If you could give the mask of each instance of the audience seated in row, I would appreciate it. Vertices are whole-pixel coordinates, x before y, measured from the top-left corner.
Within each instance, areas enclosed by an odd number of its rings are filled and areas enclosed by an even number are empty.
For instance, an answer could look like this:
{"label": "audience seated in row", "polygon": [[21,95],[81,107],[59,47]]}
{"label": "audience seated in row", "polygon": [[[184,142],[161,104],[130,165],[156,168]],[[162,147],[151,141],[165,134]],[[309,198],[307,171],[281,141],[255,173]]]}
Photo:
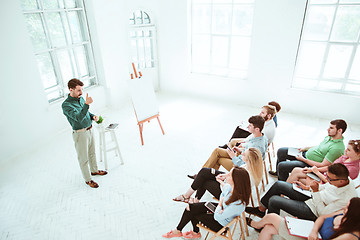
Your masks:
{"label": "audience seated in row", "polygon": [[[347,206],[340,210],[327,214],[321,216],[316,220],[312,230],[308,238],[310,240],[318,240],[318,234],[319,232],[323,240],[333,239],[340,240],[360,240],[360,197],[354,197],[348,202]],[[289,233],[284,219],[277,214],[272,213],[267,215],[259,221],[254,221],[250,219],[247,222],[249,226],[260,232],[258,239],[264,240],[268,240],[272,239],[273,235],[278,235],[287,240],[300,240],[305,239],[299,237],[290,235]]]}
{"label": "audience seated in row", "polygon": [[[259,149],[261,153],[263,159],[264,159],[268,143],[266,136],[261,132],[264,126],[265,119],[258,115],[256,115],[249,118],[249,123],[248,130],[253,134],[253,138],[249,138],[249,141],[231,149],[230,148],[224,149],[220,148],[216,148],[211,155],[207,161],[203,166],[203,168],[213,168],[217,170],[222,166],[228,171],[234,166],[241,166],[244,162],[240,153],[247,150],[248,148],[253,147]],[[196,175],[187,175],[191,178],[196,178]]]}
{"label": "audience seated in row", "polygon": [[[224,172],[210,168],[202,168],[197,175],[192,184],[190,188],[183,194],[173,199],[175,201],[190,203],[196,203],[200,201],[201,197],[205,194],[206,190],[210,192],[216,199],[219,199],[221,193],[221,189],[225,184],[224,180],[227,178],[230,173],[225,174]],[[250,148],[242,153],[242,158],[246,164],[240,165],[248,171],[250,176],[251,186],[258,186],[261,181],[263,174],[263,165],[262,161],[261,153],[258,149],[254,148]],[[195,198],[191,198],[191,197],[196,190]]]}
{"label": "audience seated in row", "polygon": [[[280,148],[277,153],[278,157],[276,167],[276,172],[268,171],[272,174],[278,175],[279,181],[275,182],[260,200],[261,205],[257,207],[247,207],[251,191],[251,186],[258,186],[262,178],[263,162],[268,145],[273,139],[277,125],[277,121],[274,117],[276,113],[275,106],[280,111],[281,107],[275,102],[268,106],[264,106],[260,114],[249,118],[248,132],[238,126],[228,144],[215,149],[199,173],[189,177],[195,179],[186,193],[180,195],[172,200],[188,203],[177,228],[163,235],[164,238],[181,237],[188,239],[201,237],[197,223],[201,222],[213,231],[218,231],[224,226],[244,211],[264,219],[258,222],[248,219],[248,224],[261,232],[258,239],[271,239],[275,233],[287,239],[301,239],[288,234],[283,218],[279,216],[280,210],[299,218],[316,221],[309,239],[316,239],[318,230],[324,239],[359,239],[360,230],[358,225],[350,225],[355,221],[359,222],[359,213],[355,215],[349,212],[360,208],[360,200],[357,196],[354,183],[350,180],[356,178],[359,173],[360,151],[360,140],[350,140],[344,155],[343,133],[346,131],[347,125],[343,119],[332,120],[328,129],[328,135],[318,146],[299,149],[302,154],[295,157],[288,155],[288,148]],[[220,201],[214,213],[210,213],[200,200],[207,190]],[[292,182],[304,187],[309,186],[312,196],[310,197],[294,189]],[[194,230],[185,233],[181,232],[185,225],[191,221]],[[314,173],[322,180],[322,184],[308,177],[306,173]],[[230,172],[226,174],[218,169],[222,166]],[[196,192],[194,199],[190,197]],[[267,208],[269,214],[265,214]]]}
{"label": "audience seated in row", "polygon": [[[175,229],[163,235],[164,238],[183,237],[189,239],[196,238],[200,238],[201,236],[199,229],[197,225],[200,221],[212,230],[217,232],[229,223],[236,217],[240,215],[248,204],[251,192],[250,177],[248,172],[246,169],[235,166],[226,177],[226,182],[220,195],[220,203],[213,203],[216,207],[214,214],[208,210],[204,202],[189,204],[186,207],[179,223]],[[183,228],[191,221],[193,227],[192,231],[182,233]]]}
{"label": "audience seated in row", "polygon": [[[274,121],[272,121],[272,120],[276,114],[276,107],[275,107],[271,105],[265,105],[267,106],[263,106],[259,115],[265,119],[265,123],[262,132],[268,139],[268,144],[271,144],[275,136],[276,130],[276,126]],[[235,130],[233,134],[228,143],[228,144],[223,145],[218,147],[226,149],[229,146],[231,149],[233,146],[237,146],[237,143],[245,142],[247,138],[252,137],[250,132],[243,128],[245,127],[240,125]]]}
{"label": "audience seated in row", "polygon": [[281,209],[282,210],[296,217],[314,221],[319,216],[337,211],[346,206],[347,202],[352,198],[357,196],[357,195],[353,181],[349,177],[349,171],[343,164],[337,163],[328,167],[327,178],[328,182],[319,186],[319,183],[314,180],[311,182],[310,186],[312,190],[312,198],[294,189],[291,183],[280,181],[275,182],[260,200],[262,206],[256,207],[247,207],[246,212],[260,217],[264,217],[266,209],[268,209],[268,213],[274,213],[279,214]]}
{"label": "audience seated in row", "polygon": [[346,131],[347,125],[345,121],[341,119],[330,121],[330,125],[328,129],[328,135],[318,146],[312,147],[303,148],[299,149],[302,154],[295,157],[288,154],[288,148],[286,147],[278,149],[277,155],[276,172],[270,171],[268,172],[272,175],[277,175],[279,180],[286,181],[288,177],[290,172],[296,167],[309,167],[313,166],[320,167],[328,166],[335,161],[339,157],[344,154],[345,147],[343,141],[343,133]]}

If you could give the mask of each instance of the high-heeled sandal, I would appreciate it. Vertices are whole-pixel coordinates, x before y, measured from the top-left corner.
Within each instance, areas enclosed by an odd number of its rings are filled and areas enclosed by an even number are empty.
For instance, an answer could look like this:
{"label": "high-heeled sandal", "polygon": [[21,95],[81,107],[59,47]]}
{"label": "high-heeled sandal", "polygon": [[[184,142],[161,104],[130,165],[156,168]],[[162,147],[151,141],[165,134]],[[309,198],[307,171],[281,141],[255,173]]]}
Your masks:
{"label": "high-heeled sandal", "polygon": [[189,198],[191,197],[186,198],[183,194],[181,195],[178,196],[178,197],[171,199],[174,201],[188,203],[189,202]]}
{"label": "high-heeled sandal", "polygon": [[258,232],[261,232],[263,228],[264,227],[260,228],[256,228],[252,226],[251,225],[251,224],[253,220],[253,219],[246,217],[246,221],[247,225],[253,228]]}

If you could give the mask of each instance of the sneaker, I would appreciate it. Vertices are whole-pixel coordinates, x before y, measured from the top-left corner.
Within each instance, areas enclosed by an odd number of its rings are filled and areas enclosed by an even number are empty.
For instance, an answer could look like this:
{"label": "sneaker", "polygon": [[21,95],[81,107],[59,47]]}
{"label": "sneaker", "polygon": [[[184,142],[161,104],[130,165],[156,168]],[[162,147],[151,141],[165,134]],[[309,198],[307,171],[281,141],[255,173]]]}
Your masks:
{"label": "sneaker", "polygon": [[86,184],[93,188],[98,188],[99,186],[97,183],[92,180],[91,180],[87,182],[86,183]]}
{"label": "sneaker", "polygon": [[195,175],[187,175],[187,177],[189,177],[191,179],[195,179],[197,176],[197,174],[193,174]]}
{"label": "sneaker", "polygon": [[259,210],[259,207],[246,207],[245,210],[246,213],[254,215],[260,217],[258,218],[262,218],[264,217],[266,213]]}
{"label": "sneaker", "polygon": [[268,173],[273,176],[276,177],[278,177],[277,172],[275,171],[269,170]]}
{"label": "sneaker", "polygon": [[199,232],[200,233],[196,233],[192,231],[189,231],[182,234],[182,236],[186,239],[197,239],[201,238],[201,233]]}
{"label": "sneaker", "polygon": [[172,232],[174,231],[172,229],[171,231],[167,233],[162,235],[162,237],[166,238],[181,237],[184,235],[180,232],[176,233]]}

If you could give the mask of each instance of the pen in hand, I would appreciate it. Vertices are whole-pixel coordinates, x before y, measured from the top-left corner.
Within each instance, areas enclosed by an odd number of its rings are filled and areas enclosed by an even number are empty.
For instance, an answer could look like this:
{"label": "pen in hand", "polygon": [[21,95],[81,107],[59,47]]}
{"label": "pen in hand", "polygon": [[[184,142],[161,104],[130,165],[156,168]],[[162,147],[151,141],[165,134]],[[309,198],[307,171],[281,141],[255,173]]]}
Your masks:
{"label": "pen in hand", "polygon": [[304,189],[299,185],[301,184],[296,183],[297,186],[302,190]]}

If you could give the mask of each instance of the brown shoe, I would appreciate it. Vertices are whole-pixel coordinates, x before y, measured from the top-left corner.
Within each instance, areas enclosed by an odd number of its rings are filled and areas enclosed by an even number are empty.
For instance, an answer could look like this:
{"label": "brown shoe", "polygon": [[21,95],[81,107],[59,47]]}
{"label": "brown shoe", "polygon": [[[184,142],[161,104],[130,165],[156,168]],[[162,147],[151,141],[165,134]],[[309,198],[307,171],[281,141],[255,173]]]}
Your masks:
{"label": "brown shoe", "polygon": [[92,171],[91,175],[95,176],[93,175],[106,175],[107,173],[107,171],[99,170],[98,171],[93,173]]}
{"label": "brown shoe", "polygon": [[97,183],[92,180],[91,180],[87,182],[86,183],[86,184],[93,188],[98,188],[99,186]]}

